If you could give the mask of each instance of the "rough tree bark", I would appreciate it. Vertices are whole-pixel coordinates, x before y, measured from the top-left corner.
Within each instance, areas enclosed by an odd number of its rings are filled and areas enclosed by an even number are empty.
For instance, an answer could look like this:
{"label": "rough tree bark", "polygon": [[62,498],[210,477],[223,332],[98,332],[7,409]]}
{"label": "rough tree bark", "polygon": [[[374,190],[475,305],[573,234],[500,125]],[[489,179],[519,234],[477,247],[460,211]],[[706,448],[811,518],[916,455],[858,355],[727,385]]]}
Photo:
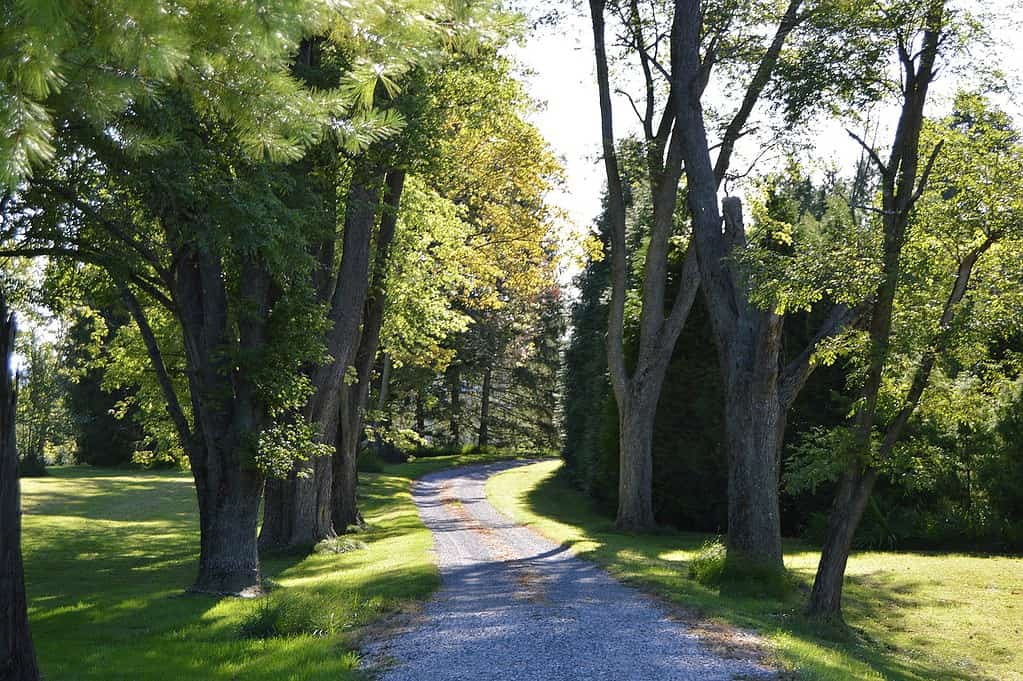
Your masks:
{"label": "rough tree bark", "polygon": [[[321,288],[330,304],[331,327],[326,340],[331,361],[310,371],[315,392],[306,405],[304,417],[318,428],[324,443],[337,447],[339,403],[345,366],[350,363],[357,344],[364,302],[367,294],[372,236],[379,208],[380,186],[376,172],[363,169],[356,172],[347,194],[341,263],[334,277],[319,277],[333,283]],[[297,463],[286,479],[268,481],[265,498],[264,519],[259,538],[260,549],[267,550],[307,548],[343,529],[335,527],[332,517],[333,476],[335,468],[329,455]],[[333,258],[333,249],[325,246],[321,249]]]}
{"label": "rough tree bark", "polygon": [[[915,54],[900,39],[898,48],[903,77],[903,103],[889,159],[886,163],[861,141],[880,173],[884,240],[882,280],[873,296],[868,327],[870,347],[869,361],[855,421],[858,443],[854,461],[842,476],[829,518],[826,536],[808,607],[810,617],[841,620],[841,600],[844,575],[854,536],[878,475],[868,454],[877,419],[877,403],[891,342],[892,320],[901,269],[901,257],[913,208],[925,188],[930,170],[942,146],[938,144],[920,175],[920,138],[924,120],[924,110],[942,40],[945,13],[943,0],[932,0],[928,3],[921,46]],[[908,395],[901,410],[885,430],[878,457],[886,457],[900,436],[928,381],[936,357],[944,348],[947,338],[941,330],[918,367]],[[974,262],[991,244],[987,243],[964,261],[943,312],[940,329],[947,329],[957,305],[965,294]]]}
{"label": "rough tree bark", "polygon": [[334,527],[339,533],[362,523],[357,500],[357,458],[364,422],[365,409],[367,404],[386,306],[386,279],[390,250],[397,224],[401,197],[404,187],[405,171],[395,169],[386,175],[386,192],[374,256],[371,287],[365,302],[361,329],[358,333],[358,346],[354,359],[356,378],[355,383],[343,383],[340,389],[335,450],[332,460],[333,481],[331,511]]}
{"label": "rough tree bark", "polygon": [[[225,280],[219,258],[195,243],[180,246],[173,273],[174,300],[183,335],[194,426],[190,426],[180,405],[155,336],[139,302],[127,287],[122,287],[124,302],[137,324],[166,400],[167,408],[193,472],[198,500],[201,539],[198,576],[191,591],[227,595],[252,596],[262,592],[256,537],[260,499],[264,482],[251,457],[251,434],[263,428],[268,414],[258,398],[258,391],[242,370],[230,365],[228,350],[232,345]],[[237,323],[239,349],[252,351],[264,346],[271,293],[270,276],[259,261],[251,258],[243,264],[240,293],[246,310]]]}
{"label": "rough tree bark", "polygon": [[4,297],[0,293],[0,678],[11,681],[37,681],[40,677],[27,614],[27,604],[21,548],[21,517],[15,425],[17,390],[10,374],[10,361],[16,333],[14,315],[9,314]]}

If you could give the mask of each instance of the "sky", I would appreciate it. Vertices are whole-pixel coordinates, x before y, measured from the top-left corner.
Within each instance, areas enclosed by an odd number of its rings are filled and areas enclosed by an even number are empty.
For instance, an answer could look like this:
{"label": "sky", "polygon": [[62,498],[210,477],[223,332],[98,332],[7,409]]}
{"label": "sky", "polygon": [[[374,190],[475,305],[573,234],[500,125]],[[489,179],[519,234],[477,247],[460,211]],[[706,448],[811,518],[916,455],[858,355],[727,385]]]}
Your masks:
{"label": "sky", "polygon": [[[555,8],[562,17],[555,25],[538,27],[530,31],[523,43],[510,49],[510,55],[521,64],[527,89],[539,107],[531,118],[563,163],[566,174],[566,183],[550,197],[552,201],[567,213],[576,230],[587,230],[599,212],[604,176],[600,158],[600,120],[594,66],[591,29],[586,7],[573,7],[571,0],[526,0],[526,16],[531,19]],[[1002,18],[995,36],[996,48],[980,50],[972,56],[984,66],[998,66],[1023,84],[1023,10],[1019,10],[1015,20]],[[839,122],[821,122],[810,134],[815,159],[848,167],[856,160],[860,151]],[[622,96],[615,97],[615,127],[618,138],[638,129],[635,117]],[[952,93],[962,81],[951,75],[939,80],[934,92],[931,110],[947,105]],[[977,0],[980,7],[1013,16],[1012,8],[1021,8],[1020,0]],[[1023,96],[1013,101],[1007,98],[998,103],[1016,116],[1017,123],[1023,124]],[[893,113],[879,112],[874,118],[890,119]],[[882,131],[878,138],[882,147],[886,138]]]}

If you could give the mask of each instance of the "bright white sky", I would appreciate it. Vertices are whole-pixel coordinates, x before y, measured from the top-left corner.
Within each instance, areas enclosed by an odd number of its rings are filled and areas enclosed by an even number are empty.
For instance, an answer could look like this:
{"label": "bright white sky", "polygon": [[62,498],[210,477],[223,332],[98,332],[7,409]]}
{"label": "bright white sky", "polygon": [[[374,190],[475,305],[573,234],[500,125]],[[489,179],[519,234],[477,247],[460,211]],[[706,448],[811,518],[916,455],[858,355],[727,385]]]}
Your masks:
{"label": "bright white sky", "polygon": [[[572,0],[524,0],[529,18],[556,8],[565,18],[554,27],[539,27],[529,35],[523,45],[513,48],[511,54],[527,72],[524,77],[528,90],[541,107],[533,120],[563,163],[567,174],[566,185],[551,198],[568,213],[576,229],[587,230],[599,212],[604,176],[600,158],[600,124],[592,48],[592,36],[586,7],[573,7]],[[985,9],[997,11],[1005,15],[996,34],[998,45],[994,53],[982,49],[976,58],[986,60],[984,66],[999,66],[1005,71],[1016,76],[1015,83],[1023,82],[1023,66],[1023,11],[1013,12],[1011,7],[1019,8],[1020,0],[963,0],[978,3]],[[816,130],[813,143],[816,159],[848,167],[859,156],[859,150],[848,137],[841,124],[828,123]],[[615,105],[615,133],[620,137],[638,129],[635,117],[624,98],[618,96]],[[962,83],[950,74],[936,86],[931,112],[936,111]],[[1023,124],[1023,90],[1020,96],[999,103],[1015,115],[1018,123]]]}

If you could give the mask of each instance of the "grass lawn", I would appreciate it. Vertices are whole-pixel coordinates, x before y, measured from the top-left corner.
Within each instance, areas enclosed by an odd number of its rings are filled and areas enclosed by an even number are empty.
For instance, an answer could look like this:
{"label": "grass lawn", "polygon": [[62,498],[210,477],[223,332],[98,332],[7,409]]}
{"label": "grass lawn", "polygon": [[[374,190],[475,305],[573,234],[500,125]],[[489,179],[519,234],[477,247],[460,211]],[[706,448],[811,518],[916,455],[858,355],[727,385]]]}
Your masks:
{"label": "grass lawn", "polygon": [[[421,524],[409,494],[410,480],[430,471],[484,459],[470,456],[447,456],[387,467],[380,474],[362,474],[362,504],[370,530],[354,536],[367,547],[346,553],[263,560],[263,572],[280,586],[267,598],[249,601],[182,594],[195,577],[198,543],[196,500],[189,473],[116,471],[81,467],[53,468],[51,477],[23,480],[24,544],[31,624],[44,677],[49,681],[179,681],[189,679],[234,681],[339,680],[359,678],[353,644],[361,626],[408,607],[429,596],[440,582],[432,557],[430,532]],[[264,638],[245,637],[243,628],[269,619],[286,634]]]}
{"label": "grass lawn", "polygon": [[[799,592],[786,601],[725,597],[687,578],[687,564],[709,535],[675,532],[641,536],[615,533],[610,519],[595,512],[587,499],[556,474],[562,462],[551,461],[503,472],[487,483],[488,498],[500,510],[603,566],[620,578],[715,619],[762,632],[773,647],[773,654],[783,666],[800,670],[799,678],[833,681],[864,680],[1023,681],[1023,558],[913,553],[857,553],[850,559],[845,595],[845,615],[852,632],[833,632],[830,637],[820,637],[800,615],[805,596]],[[786,545],[786,565],[805,587],[811,583],[818,556],[817,552],[795,542]]]}

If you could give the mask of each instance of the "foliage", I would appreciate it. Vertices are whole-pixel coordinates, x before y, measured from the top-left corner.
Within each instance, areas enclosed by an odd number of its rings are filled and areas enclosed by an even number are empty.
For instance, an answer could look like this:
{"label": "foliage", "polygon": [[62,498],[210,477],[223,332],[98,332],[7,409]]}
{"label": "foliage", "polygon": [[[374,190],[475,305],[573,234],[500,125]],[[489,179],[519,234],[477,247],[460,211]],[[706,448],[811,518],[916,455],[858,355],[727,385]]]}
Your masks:
{"label": "foliage", "polygon": [[61,362],[58,352],[59,342],[47,341],[41,338],[34,331],[20,336],[18,350],[25,360],[24,365],[19,372],[18,387],[17,439],[20,461],[19,471],[22,476],[46,475],[46,465],[50,463],[68,463],[73,457],[71,413],[68,408],[65,382],[60,374]]}
{"label": "foliage", "polygon": [[734,254],[739,265],[751,273],[751,303],[782,314],[809,310],[822,301],[854,305],[868,297],[879,279],[877,260],[880,244],[876,231],[865,229],[847,203],[848,189],[834,180],[817,187],[796,163],[791,162],[783,172],[768,176],[762,181],[760,200],[752,205],[752,221],[747,237],[752,246]]}

